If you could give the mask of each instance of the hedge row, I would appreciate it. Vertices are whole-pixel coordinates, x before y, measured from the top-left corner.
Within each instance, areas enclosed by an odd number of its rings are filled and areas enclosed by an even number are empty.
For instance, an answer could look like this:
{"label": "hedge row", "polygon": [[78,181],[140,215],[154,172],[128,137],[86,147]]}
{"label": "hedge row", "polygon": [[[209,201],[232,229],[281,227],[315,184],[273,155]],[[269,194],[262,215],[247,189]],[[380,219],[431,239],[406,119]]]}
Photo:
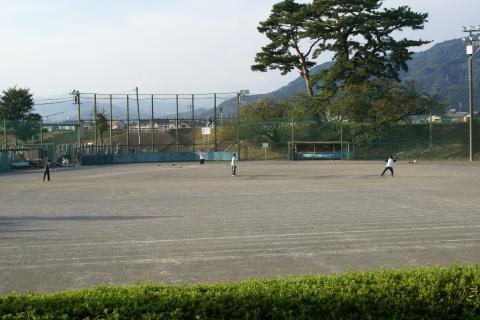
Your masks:
{"label": "hedge row", "polygon": [[0,311],[1,319],[480,319],[480,265],[460,266],[456,265],[449,268],[429,268],[347,273],[342,275],[290,277],[267,280],[251,280],[240,282],[229,282],[207,285],[166,286],[151,284],[145,284],[127,287],[98,286],[90,289],[50,294],[34,294],[18,295],[13,293],[0,297]]}

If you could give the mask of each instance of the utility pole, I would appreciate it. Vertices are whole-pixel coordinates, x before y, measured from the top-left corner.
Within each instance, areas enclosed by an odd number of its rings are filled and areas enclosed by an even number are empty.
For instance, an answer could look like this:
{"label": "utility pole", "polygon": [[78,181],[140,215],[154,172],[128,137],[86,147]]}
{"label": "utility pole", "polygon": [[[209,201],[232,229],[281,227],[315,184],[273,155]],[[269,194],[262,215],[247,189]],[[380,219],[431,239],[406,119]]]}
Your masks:
{"label": "utility pole", "polygon": [[139,100],[138,87],[135,88],[136,94],[137,111],[138,129],[138,144],[141,145],[141,141],[140,124],[140,117],[139,104]]}
{"label": "utility pole", "polygon": [[467,43],[466,50],[467,57],[468,81],[468,92],[469,114],[469,161],[474,161],[473,136],[473,116],[474,118],[473,105],[474,101],[473,96],[473,57],[478,51],[474,52],[474,47],[479,44],[479,38],[480,26],[472,26],[468,27],[463,27],[460,29],[464,32],[468,33],[468,37],[462,39]]}

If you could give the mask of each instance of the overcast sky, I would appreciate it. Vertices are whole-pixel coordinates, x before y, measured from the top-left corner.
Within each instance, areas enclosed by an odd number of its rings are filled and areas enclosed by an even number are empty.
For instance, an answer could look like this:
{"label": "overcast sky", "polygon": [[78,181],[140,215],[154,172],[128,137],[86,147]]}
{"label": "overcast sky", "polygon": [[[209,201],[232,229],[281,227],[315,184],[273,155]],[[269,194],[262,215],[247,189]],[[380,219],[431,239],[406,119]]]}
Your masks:
{"label": "overcast sky", "polygon": [[[249,71],[255,55],[266,42],[266,38],[256,30],[258,23],[268,17],[272,6],[278,0],[141,0],[131,1],[109,0],[0,0],[0,91],[12,86],[29,87],[36,96],[65,95],[73,88],[83,92],[126,93],[137,86],[145,93],[191,93],[236,91],[240,89],[249,89],[253,93],[265,93],[278,89],[299,75],[295,72],[287,76],[282,76],[276,71],[262,73]],[[480,0],[385,0],[385,6],[409,5],[416,11],[427,12],[431,14],[424,30],[408,33],[409,37],[432,40],[436,43],[463,36],[458,28],[463,25],[480,25]],[[329,57],[321,57],[319,62],[324,62]]]}

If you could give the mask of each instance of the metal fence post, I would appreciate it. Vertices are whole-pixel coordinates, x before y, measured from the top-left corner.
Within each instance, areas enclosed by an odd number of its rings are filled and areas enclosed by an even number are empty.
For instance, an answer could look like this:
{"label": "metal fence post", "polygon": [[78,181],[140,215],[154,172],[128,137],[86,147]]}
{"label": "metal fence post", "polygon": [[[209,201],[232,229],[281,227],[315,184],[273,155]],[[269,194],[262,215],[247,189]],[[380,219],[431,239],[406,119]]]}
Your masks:
{"label": "metal fence post", "polygon": [[94,139],[95,149],[97,146],[97,113],[97,107],[96,94],[94,94],[94,132],[95,136]]}
{"label": "metal fence post", "polygon": [[4,135],[4,149],[7,149],[7,125],[6,118],[3,119]]}
{"label": "metal fence post", "polygon": [[151,144],[152,152],[154,152],[154,96],[152,93],[151,98]]}
{"label": "metal fence post", "polygon": [[195,122],[194,105],[195,107],[194,100],[194,94],[192,94],[191,109],[192,107],[191,117],[192,115],[192,151],[195,152]]}
{"label": "metal fence post", "polygon": [[215,152],[219,151],[217,149],[217,95],[218,94],[214,93],[214,129],[214,148]]}
{"label": "metal fence post", "polygon": [[112,95],[111,93],[109,97],[110,107],[110,119],[109,134],[110,150],[112,149],[112,134],[113,116],[113,106]]}
{"label": "metal fence post", "polygon": [[294,117],[292,114],[292,123],[291,128],[292,126],[291,133],[292,149],[292,160],[297,160],[295,159],[296,155],[295,153],[294,138]]}
{"label": "metal fence post", "polygon": [[129,113],[129,96],[127,93],[126,97],[127,101],[127,106],[126,104],[127,110],[127,153],[129,152],[130,142],[130,129],[129,122],[130,124]]}
{"label": "metal fence post", "polygon": [[429,160],[432,161],[432,119],[432,114],[430,110],[429,117]]}
{"label": "metal fence post", "polygon": [[80,93],[77,91],[76,95],[77,99],[76,99],[78,115],[78,126],[77,139],[78,147],[80,150],[81,146],[81,109],[80,97]]}
{"label": "metal fence post", "polygon": [[[239,127],[240,123],[239,119],[240,115],[240,93],[237,93],[237,110],[236,129],[236,133],[237,151],[237,157],[239,161],[240,159],[240,144]],[[244,157],[245,159],[245,155],[244,153]]]}
{"label": "metal fence post", "polygon": [[179,120],[179,97],[177,93],[176,95],[176,152],[179,152],[179,136],[178,132]]}
{"label": "metal fence post", "polygon": [[341,150],[341,160],[343,160],[343,123],[341,115],[340,118],[340,134]]}
{"label": "metal fence post", "polygon": [[40,120],[40,141],[41,147],[43,150],[43,122],[41,118]]}

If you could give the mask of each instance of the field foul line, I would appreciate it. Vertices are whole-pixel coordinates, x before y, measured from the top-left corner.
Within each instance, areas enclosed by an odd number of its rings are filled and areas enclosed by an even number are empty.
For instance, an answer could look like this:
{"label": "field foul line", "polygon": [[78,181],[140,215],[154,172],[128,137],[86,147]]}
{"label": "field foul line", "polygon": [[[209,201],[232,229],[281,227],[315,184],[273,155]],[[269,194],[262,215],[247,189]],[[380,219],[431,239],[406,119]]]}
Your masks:
{"label": "field foul line", "polygon": [[288,237],[309,236],[314,236],[332,234],[347,234],[370,233],[395,232],[421,231],[436,230],[465,229],[480,228],[480,224],[473,226],[460,226],[438,227],[399,228],[389,229],[356,230],[344,231],[330,231],[311,233],[297,233],[275,234],[268,234],[252,235],[238,236],[216,237],[189,238],[171,239],[147,240],[114,241],[102,242],[79,243],[63,244],[28,245],[24,246],[10,246],[0,247],[0,249],[10,249],[33,248],[58,247],[85,246],[112,245],[139,244],[161,243],[178,242],[214,241],[223,240],[259,239],[260,238]]}
{"label": "field foul line", "polygon": [[[472,238],[470,239],[457,239],[426,241],[395,242],[388,242],[372,246],[352,245],[347,248],[342,249],[334,248],[325,248],[322,250],[316,250],[310,246],[271,248],[248,249],[209,251],[202,252],[200,251],[192,252],[192,256],[183,255],[165,258],[153,257],[147,255],[102,257],[103,259],[128,258],[134,258],[134,259],[102,261],[84,261],[87,260],[96,259],[99,257],[70,258],[64,259],[42,259],[37,262],[46,262],[50,261],[63,262],[54,264],[44,263],[10,266],[0,266],[2,270],[18,269],[49,268],[63,266],[78,266],[120,264],[142,264],[149,263],[172,264],[177,265],[185,263],[203,261],[211,261],[244,259],[249,256],[237,255],[250,253],[257,257],[283,257],[290,254],[285,251],[299,255],[311,256],[313,254],[323,254],[334,253],[338,254],[345,253],[372,252],[380,252],[389,251],[400,246],[401,251],[413,250],[411,247],[404,247],[405,244],[414,245],[416,249],[428,249],[425,245],[430,244],[437,247],[446,243],[453,243],[475,241],[479,241],[480,238]],[[204,254],[217,254],[209,257]],[[82,262],[74,262],[72,261],[85,260]]]}

